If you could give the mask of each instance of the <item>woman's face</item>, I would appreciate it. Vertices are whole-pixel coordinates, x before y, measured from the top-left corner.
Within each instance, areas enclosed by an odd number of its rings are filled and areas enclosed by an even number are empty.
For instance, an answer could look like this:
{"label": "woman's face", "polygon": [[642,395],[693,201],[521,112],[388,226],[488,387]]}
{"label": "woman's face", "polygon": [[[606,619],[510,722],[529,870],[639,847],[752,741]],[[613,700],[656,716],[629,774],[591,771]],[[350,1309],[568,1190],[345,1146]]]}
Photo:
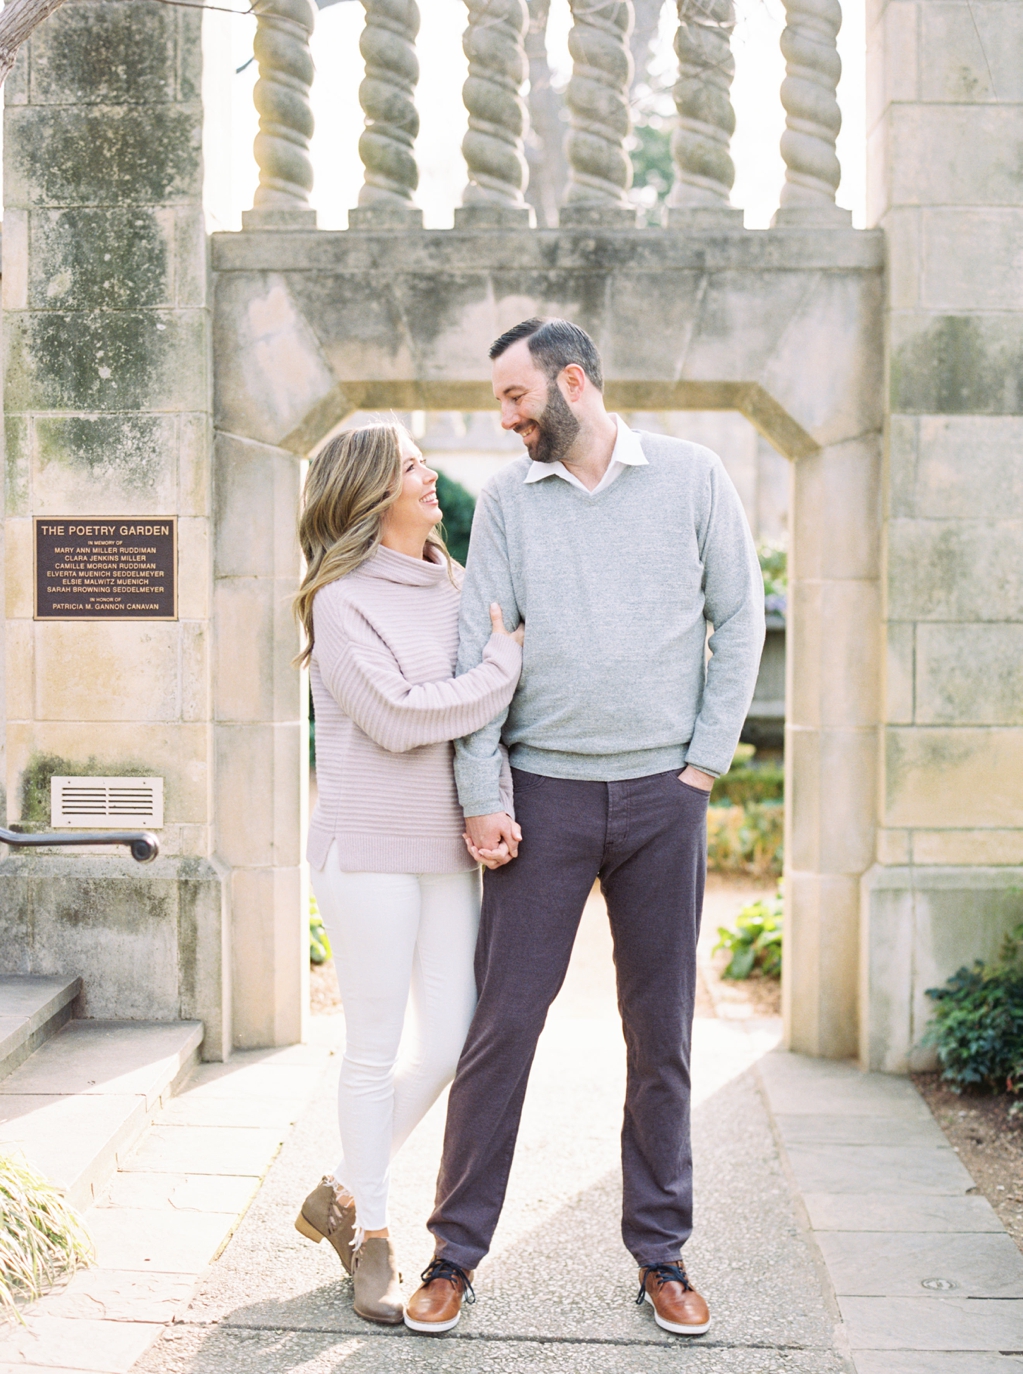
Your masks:
{"label": "woman's face", "polygon": [[385,511],[382,522],[384,536],[403,538],[425,537],[430,530],[442,521],[443,515],[436,496],[437,473],[427,467],[420,451],[411,438],[402,430],[400,436],[402,463],[402,486],[399,498]]}

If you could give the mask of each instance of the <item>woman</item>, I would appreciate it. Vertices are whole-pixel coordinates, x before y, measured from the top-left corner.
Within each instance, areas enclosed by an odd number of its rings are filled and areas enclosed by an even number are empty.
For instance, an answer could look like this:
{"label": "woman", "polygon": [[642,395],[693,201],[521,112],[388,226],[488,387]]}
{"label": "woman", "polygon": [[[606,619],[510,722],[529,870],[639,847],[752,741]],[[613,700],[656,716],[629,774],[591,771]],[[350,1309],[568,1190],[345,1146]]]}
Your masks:
{"label": "woman", "polygon": [[[480,869],[463,844],[464,821],[454,786],[451,741],[484,725],[508,705],[520,674],[523,630],[506,633],[497,605],[491,611],[494,630],[479,667],[455,679],[459,573],[436,530],[442,519],[433,473],[408,434],[398,425],[376,425],[344,433],[329,442],[313,463],[306,483],[299,535],[308,568],[295,604],[304,631],[316,720],[318,803],[310,824],[308,851],[313,889],[331,941],[346,1020],[346,1046],[339,1081],[339,1116],[343,1159],[305,1201],[295,1226],[311,1240],[329,1239],[354,1281],[354,1311],[368,1320],[397,1325],[403,1316],[398,1274],[386,1223],[390,1159],[452,1078],[475,1005],[473,962],[480,904]],[[399,1056],[406,1006],[412,1007],[416,1031]]]}

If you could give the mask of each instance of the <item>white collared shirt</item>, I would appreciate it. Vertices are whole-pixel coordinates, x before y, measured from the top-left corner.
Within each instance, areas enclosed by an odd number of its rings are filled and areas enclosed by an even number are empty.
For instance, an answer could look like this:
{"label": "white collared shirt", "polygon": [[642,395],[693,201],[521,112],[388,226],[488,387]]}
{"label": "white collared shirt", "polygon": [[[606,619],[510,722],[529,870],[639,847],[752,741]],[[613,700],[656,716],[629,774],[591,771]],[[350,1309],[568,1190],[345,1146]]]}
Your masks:
{"label": "white collared shirt", "polygon": [[597,486],[591,490],[560,461],[549,463],[533,461],[524,480],[526,484],[537,482],[556,474],[588,495],[595,496],[610,486],[627,466],[647,465],[648,461],[643,452],[638,435],[627,427],[620,415],[612,414],[617,426],[617,438],[608,467]]}

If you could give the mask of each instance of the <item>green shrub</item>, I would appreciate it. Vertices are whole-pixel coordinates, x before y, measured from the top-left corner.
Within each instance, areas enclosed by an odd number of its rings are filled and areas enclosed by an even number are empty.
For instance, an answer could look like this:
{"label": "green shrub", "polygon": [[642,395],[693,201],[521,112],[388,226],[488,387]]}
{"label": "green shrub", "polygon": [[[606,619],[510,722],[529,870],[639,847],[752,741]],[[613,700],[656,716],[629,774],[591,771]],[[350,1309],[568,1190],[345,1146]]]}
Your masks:
{"label": "green shrub", "polygon": [[785,612],[787,604],[787,551],[784,546],[765,543],[758,545],[758,555],[765,586],[765,608],[770,612]]}
{"label": "green shrub", "polygon": [[921,1043],[935,1047],[944,1081],[957,1093],[970,1086],[986,1086],[994,1092],[1023,1090],[1023,923],[1007,936],[999,959],[990,968],[978,959],[970,970],[964,966],[941,988],[927,989],[927,994],[935,1003],[934,1017]]}
{"label": "green shrub", "polygon": [[17,1305],[19,1300],[30,1301],[80,1267],[87,1266],[93,1258],[92,1246],[79,1218],[64,1200],[57,1188],[21,1162],[10,1157],[0,1157],[0,1316],[22,1320]]}
{"label": "green shrub", "polygon": [[443,513],[442,533],[449,551],[454,559],[464,566],[467,559],[470,535],[476,499],[467,489],[457,482],[440,473],[437,482],[437,497]]}
{"label": "green shrub", "polygon": [[784,768],[775,764],[740,766],[733,765],[729,771],[715,781],[711,795],[712,804],[728,804],[744,806],[752,802],[773,802],[782,800],[784,793]]}
{"label": "green shrub", "polygon": [[746,980],[756,968],[766,977],[779,978],[781,972],[783,912],[781,889],[770,902],[760,900],[744,906],[736,918],[734,930],[723,926],[718,928],[719,941],[714,948],[714,954],[723,949],[731,952],[730,961],[723,973],[724,977],[737,980]]}
{"label": "green shrub", "polygon": [[744,805],[711,805],[707,812],[708,865],[713,871],[759,877],[779,876],[782,870],[784,850],[784,808],[781,802],[763,802]]}
{"label": "green shrub", "polygon": [[320,965],[328,961],[333,956],[329,937],[319,914],[315,896],[310,892],[309,936],[310,940],[310,962],[314,965]]}

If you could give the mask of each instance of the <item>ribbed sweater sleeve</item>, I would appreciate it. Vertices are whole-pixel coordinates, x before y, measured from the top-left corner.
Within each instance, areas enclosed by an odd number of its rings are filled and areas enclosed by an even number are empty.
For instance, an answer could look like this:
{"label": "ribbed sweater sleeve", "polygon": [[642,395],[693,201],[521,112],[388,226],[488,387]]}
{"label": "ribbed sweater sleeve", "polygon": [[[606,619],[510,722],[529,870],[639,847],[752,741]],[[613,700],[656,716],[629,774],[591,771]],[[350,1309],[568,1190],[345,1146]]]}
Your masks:
{"label": "ribbed sweater sleeve", "polygon": [[[501,605],[506,626],[516,628],[521,619],[513,585],[503,521],[497,497],[486,489],[477,502],[463,587],[459,624],[458,672],[472,671],[485,655],[490,604],[495,601]],[[502,787],[501,735],[512,693],[501,710],[474,732],[455,742],[455,776],[461,805],[466,817],[492,814],[505,810],[507,786]]]}
{"label": "ribbed sweater sleeve", "polygon": [[392,651],[355,606],[347,605],[340,616],[327,622],[322,630],[317,626],[317,656],[324,684],[341,707],[370,738],[387,751],[397,753],[448,740],[476,730],[507,708],[521,669],[521,647],[507,635],[492,634],[485,645],[479,666],[459,677],[418,684],[407,682]]}

